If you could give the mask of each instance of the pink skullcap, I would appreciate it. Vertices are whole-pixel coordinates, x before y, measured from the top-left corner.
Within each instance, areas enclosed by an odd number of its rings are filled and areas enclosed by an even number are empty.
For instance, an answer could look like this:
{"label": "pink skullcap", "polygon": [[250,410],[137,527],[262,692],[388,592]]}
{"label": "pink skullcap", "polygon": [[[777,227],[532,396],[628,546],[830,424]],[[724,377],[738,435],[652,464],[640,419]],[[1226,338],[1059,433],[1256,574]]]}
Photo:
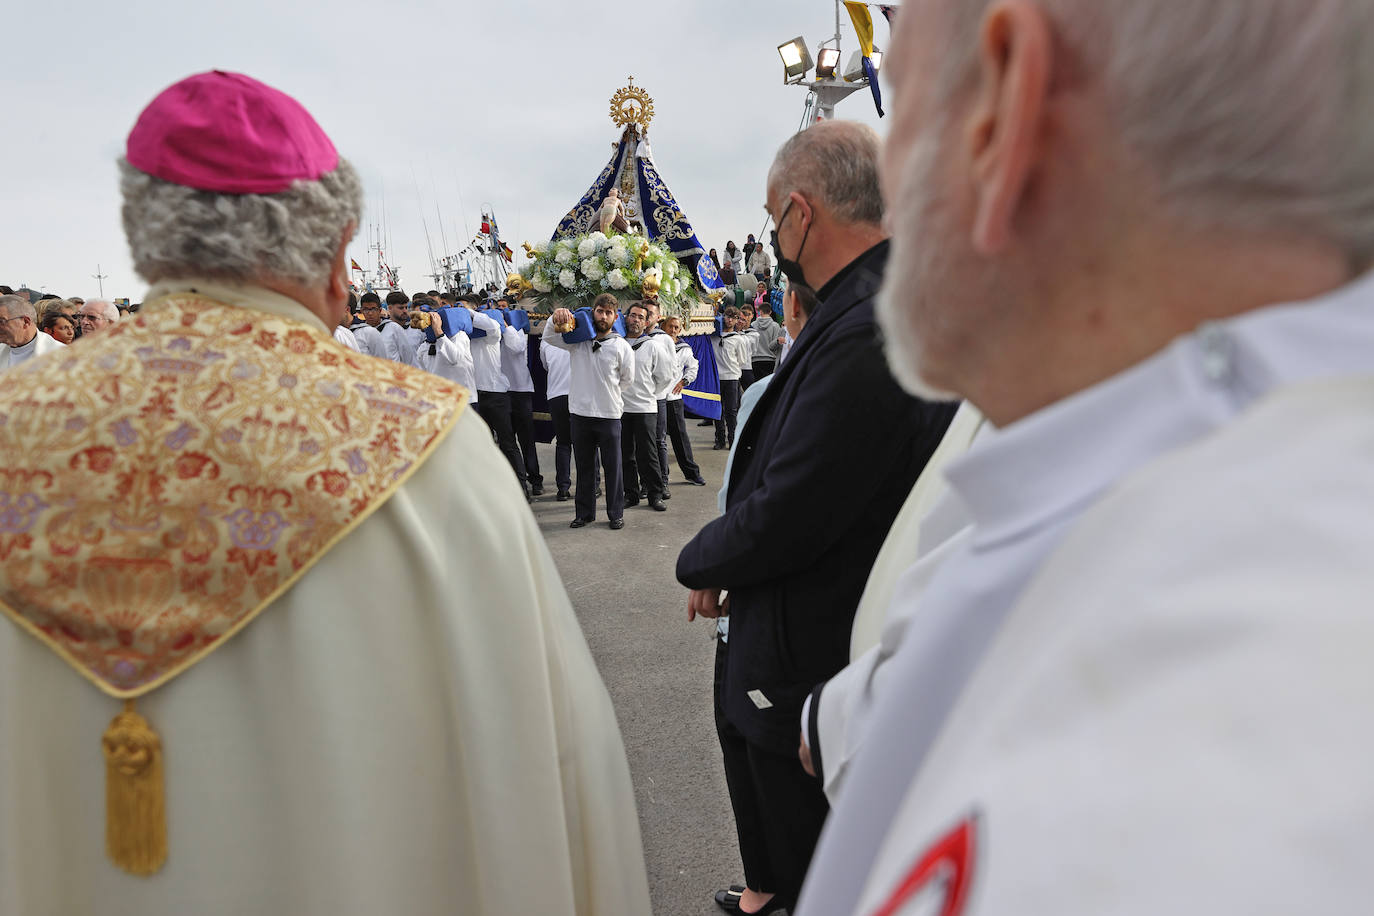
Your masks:
{"label": "pink skullcap", "polygon": [[126,158],[133,167],[156,178],[195,189],[228,194],[274,194],[287,190],[295,180],[315,180],[338,167],[339,156],[331,141],[301,104],[286,94],[242,74],[214,71],[189,77],[164,90],[144,109],[128,138]]}

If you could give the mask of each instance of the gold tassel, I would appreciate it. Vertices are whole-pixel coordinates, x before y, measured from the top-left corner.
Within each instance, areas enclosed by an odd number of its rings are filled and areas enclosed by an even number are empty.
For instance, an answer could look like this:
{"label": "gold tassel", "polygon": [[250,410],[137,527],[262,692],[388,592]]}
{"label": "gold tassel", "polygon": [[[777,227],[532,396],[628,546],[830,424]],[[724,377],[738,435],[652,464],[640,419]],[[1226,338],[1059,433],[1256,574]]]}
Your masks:
{"label": "gold tassel", "polygon": [[106,766],[106,836],[107,854],[115,865],[132,874],[146,876],[156,873],[164,863],[168,854],[161,741],[158,735],[144,718],[135,711],[133,700],[126,700],[123,711],[113,719],[102,738],[102,745]]}

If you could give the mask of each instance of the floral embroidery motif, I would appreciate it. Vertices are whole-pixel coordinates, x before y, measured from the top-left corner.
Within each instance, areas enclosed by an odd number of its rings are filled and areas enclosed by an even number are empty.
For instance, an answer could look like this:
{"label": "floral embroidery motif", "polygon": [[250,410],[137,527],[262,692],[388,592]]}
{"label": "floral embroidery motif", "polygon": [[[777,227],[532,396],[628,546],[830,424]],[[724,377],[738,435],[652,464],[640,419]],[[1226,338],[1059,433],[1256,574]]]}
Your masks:
{"label": "floral embroidery motif", "polygon": [[260,612],[349,528],[375,509],[454,424],[468,401],[466,391],[432,374],[381,360],[347,356],[328,334],[295,321],[223,305],[189,294],[148,304],[137,318],[34,366],[21,385],[0,386],[0,608],[115,697],[139,696],[187,669]]}

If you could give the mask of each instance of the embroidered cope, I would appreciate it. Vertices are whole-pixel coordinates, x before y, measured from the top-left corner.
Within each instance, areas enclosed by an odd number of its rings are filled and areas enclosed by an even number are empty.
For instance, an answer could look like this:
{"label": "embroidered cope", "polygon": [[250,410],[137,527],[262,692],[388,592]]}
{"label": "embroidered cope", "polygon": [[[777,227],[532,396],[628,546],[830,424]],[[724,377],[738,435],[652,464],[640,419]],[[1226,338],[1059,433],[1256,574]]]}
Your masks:
{"label": "embroidered cope", "polygon": [[15,370],[27,383],[0,389],[0,609],[111,696],[129,699],[151,691],[204,658],[294,583],[329,548],[380,505],[454,425],[468,401],[467,391],[434,375],[399,365],[385,365],[342,349],[325,332],[301,322],[184,293],[148,304],[135,318],[75,347]]}

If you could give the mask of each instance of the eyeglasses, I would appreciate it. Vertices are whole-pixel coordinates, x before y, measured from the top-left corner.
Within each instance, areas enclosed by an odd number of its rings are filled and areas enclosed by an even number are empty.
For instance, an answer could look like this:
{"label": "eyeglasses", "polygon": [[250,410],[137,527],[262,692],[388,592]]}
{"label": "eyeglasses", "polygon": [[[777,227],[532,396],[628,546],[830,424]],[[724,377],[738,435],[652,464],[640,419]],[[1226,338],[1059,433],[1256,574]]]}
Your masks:
{"label": "eyeglasses", "polygon": [[78,320],[82,322],[102,322],[107,320],[101,316],[89,314],[82,314],[78,316]]}
{"label": "eyeglasses", "polygon": [[22,321],[24,318],[24,316],[17,316],[13,317],[9,317],[2,319],[6,323],[13,321]]}

